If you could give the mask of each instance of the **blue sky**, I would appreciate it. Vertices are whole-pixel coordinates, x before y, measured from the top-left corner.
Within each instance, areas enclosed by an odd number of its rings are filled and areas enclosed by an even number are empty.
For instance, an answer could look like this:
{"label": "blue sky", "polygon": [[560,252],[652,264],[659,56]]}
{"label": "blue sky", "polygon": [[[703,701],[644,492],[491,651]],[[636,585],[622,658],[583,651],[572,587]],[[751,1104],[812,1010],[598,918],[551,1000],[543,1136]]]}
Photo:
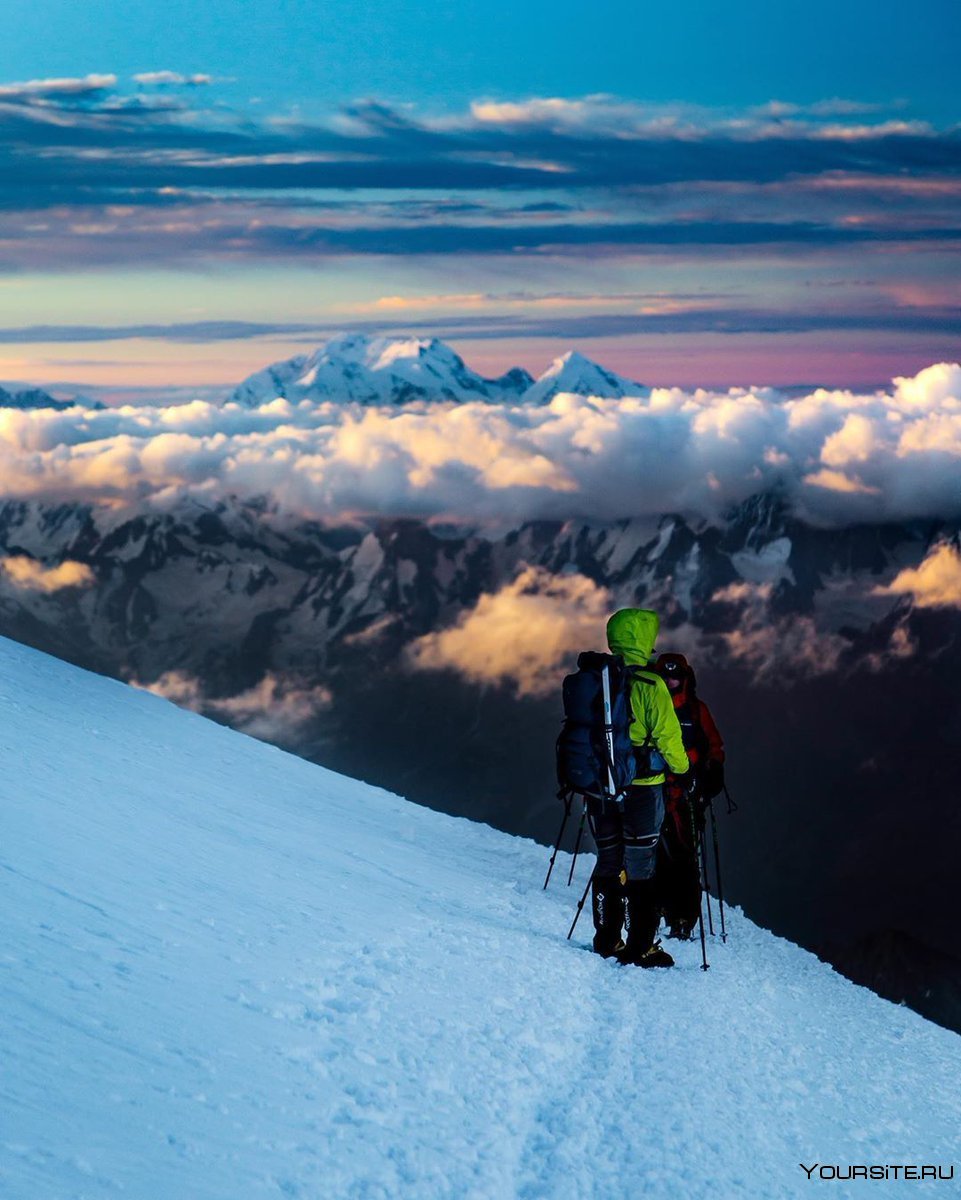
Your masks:
{"label": "blue sky", "polygon": [[806,104],[836,96],[876,103],[909,102],[912,114],[938,121],[958,120],[954,96],[961,17],[955,0],[778,0],[689,1],[673,5],[599,0],[587,5],[579,0],[461,0],[450,5],[411,0],[204,0],[167,0],[162,4],[140,0],[6,0],[0,74],[9,80],[110,71],[122,75],[157,69],[211,73],[231,80],[223,95],[237,105],[256,97],[272,106],[332,107],[369,94],[394,102],[461,105],[479,96],[580,95],[603,91],[638,100],[743,107],[778,99]]}
{"label": "blue sky", "polygon": [[692,3],[676,6],[552,3],[276,2],[139,3],[6,0],[0,63],[0,378],[124,385],[218,385],[346,327],[435,334],[450,339],[477,369],[499,371],[517,362],[537,371],[570,345],[649,382],[878,382],[958,354],[961,148],[955,62],[961,18],[955,3]]}

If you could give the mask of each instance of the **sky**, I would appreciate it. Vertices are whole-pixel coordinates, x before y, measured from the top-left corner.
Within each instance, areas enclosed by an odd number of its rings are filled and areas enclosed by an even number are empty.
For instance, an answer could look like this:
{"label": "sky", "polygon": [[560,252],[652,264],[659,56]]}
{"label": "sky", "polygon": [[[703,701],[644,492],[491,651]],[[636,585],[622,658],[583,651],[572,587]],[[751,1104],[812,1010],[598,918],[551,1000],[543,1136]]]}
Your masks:
{"label": "sky", "polygon": [[168,3],[6,0],[0,44],[0,379],[106,392],[225,389],[259,368],[350,329],[442,337],[485,375],[521,364],[536,373],[570,347],[649,385],[872,386],[957,357],[961,324],[961,128],[954,58],[961,16],[951,0],[892,3],[685,3],[671,9],[626,3],[426,4],[413,0]]}

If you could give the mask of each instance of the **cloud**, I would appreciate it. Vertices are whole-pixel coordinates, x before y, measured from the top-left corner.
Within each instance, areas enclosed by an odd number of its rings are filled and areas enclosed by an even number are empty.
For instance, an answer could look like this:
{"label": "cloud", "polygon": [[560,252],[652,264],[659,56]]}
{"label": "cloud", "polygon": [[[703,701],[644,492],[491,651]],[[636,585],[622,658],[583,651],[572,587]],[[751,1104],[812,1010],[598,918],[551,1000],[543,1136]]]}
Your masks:
{"label": "cloud", "polygon": [[0,85],[0,100],[45,99],[58,99],[62,101],[72,98],[101,96],[117,86],[117,76],[113,74],[91,74],[84,77],[49,78]]}
{"label": "cloud", "polygon": [[[898,272],[923,290],[934,269],[920,251],[952,253],[961,236],[961,131],[872,117],[870,106],[829,98],[820,104],[735,113],[688,106],[650,106],[606,95],[479,99],[463,111],[421,112],[368,100],[316,121],[261,119],[222,103],[197,104],[199,92],[218,83],[208,75],[159,70],[135,75],[128,95],[113,74],[9,84],[0,96],[0,210],[4,212],[0,273],[257,262],[305,264],[334,259],[467,257],[538,261],[644,256],[728,259],[732,248],[751,249],[760,259],[836,254],[860,247],[912,259],[913,272]],[[958,333],[959,315],[952,296],[917,310],[875,295],[873,306],[764,306],[762,298],[727,312],[633,313],[626,302],[564,326],[563,338],[639,333],[893,329],[903,333]],[[515,311],[517,336],[552,336],[550,314]],[[469,336],[496,336],[489,324]]]}
{"label": "cloud", "polygon": [[304,687],[293,681],[269,672],[254,686],[227,699],[206,697],[201,684],[197,678],[185,672],[174,670],[166,672],[153,682],[147,684],[132,679],[130,685],[167,699],[181,707],[221,719],[242,732],[262,740],[283,743],[333,705],[333,696],[329,689],[321,685]]}
{"label": "cloud", "polygon": [[[144,230],[168,255],[260,253],[518,253],[557,246],[834,245],[865,241],[931,242],[958,238],[958,214],[941,193],[929,224],[875,201],[870,213],[851,212],[852,196],[821,197],[825,219],[811,219],[811,194],[803,181],[857,176],[862,201],[873,185],[908,176],[956,180],[961,172],[961,133],[902,121],[845,123],[841,117],[865,106],[835,100],[791,111],[722,114],[691,107],[655,108],[608,96],[476,101],[466,112],[439,115],[402,112],[376,101],[352,105],[327,122],[259,121],[221,105],[195,110],[169,97],[118,94],[114,74],[27,82],[0,88],[0,179],[7,181],[1,199],[7,210],[108,207],[111,201],[146,209],[174,190],[187,210],[226,196],[243,217],[202,222],[178,235],[159,226]],[[325,192],[378,188],[378,202],[360,199],[353,229],[332,217],[303,220]],[[118,217],[110,240],[91,239],[86,254],[143,257],[129,218]],[[141,88],[210,85],[211,76],[164,71],[144,72],[134,78]],[[69,243],[69,220],[43,238],[35,228],[27,239],[35,256],[45,244],[52,259]],[[436,202],[436,221],[403,214],[413,188]],[[504,188],[536,190],[516,207],[504,208]],[[605,211],[584,219],[597,205],[597,189],[603,189]],[[750,205],[723,188],[749,188]],[[777,184],[780,193],[765,198],[763,186]],[[669,219],[652,219],[669,207]]]}
{"label": "cloud", "polygon": [[863,659],[863,663],[869,671],[877,673],[888,670],[894,665],[902,664],[917,654],[919,649],[918,643],[912,636],[908,623],[902,622],[894,627],[886,645],[882,650],[869,652]]}
{"label": "cloud", "polygon": [[213,83],[213,76],[206,74],[193,74],[187,75],[167,70],[140,73],[133,76],[134,80],[141,85],[150,86],[187,86],[191,87],[209,85]]}
{"label": "cloud", "polygon": [[961,365],[940,363],[883,391],[865,394],[823,388],[797,397],[766,388],[719,391],[655,388],[649,394],[616,400],[560,395],[547,406],[477,403],[456,405],[421,402],[389,408],[276,400],[255,410],[200,401],[164,407],[126,406],[96,411],[77,406],[64,411],[0,409],[0,496],[122,505],[174,504],[181,498],[266,497],[286,513],[321,518],[390,516],[450,520],[479,525],[538,519],[609,520],[677,512],[713,521],[750,495],[776,490],[807,520],[824,526],[961,516]]}
{"label": "cloud", "polygon": [[485,309],[495,311],[499,309],[539,309],[562,310],[566,308],[610,308],[619,303],[637,305],[644,313],[675,312],[702,306],[710,297],[703,294],[631,293],[594,294],[586,293],[545,293],[521,292],[507,293],[472,292],[468,293],[450,293],[382,296],[373,302],[351,306],[351,311],[383,313],[442,309]]}
{"label": "cloud", "polygon": [[587,648],[605,649],[605,623],[613,607],[609,592],[582,575],[555,575],[540,567],[525,567],[515,580],[495,593],[483,594],[473,609],[462,614],[455,626],[425,635],[413,643],[409,651],[411,665],[420,670],[454,670],[476,684],[512,684],[519,696],[544,696],[556,691],[559,669],[568,665],[573,671],[576,652]]}
{"label": "cloud", "polygon": [[[399,302],[376,307],[358,306],[352,311],[378,313],[377,318],[280,323],[209,320],[163,324],[101,325],[28,325],[0,330],[0,342],[11,344],[124,341],[132,338],[176,342],[214,342],[276,336],[314,343],[340,332],[423,334],[462,341],[485,341],[540,337],[573,342],[602,337],[622,337],[638,334],[809,334],[821,331],[889,331],[895,334],[961,334],[961,311],[949,306],[879,312],[875,309],[840,313],[825,306],[816,311],[737,308],[682,299],[653,299],[638,305],[643,310],[573,313],[564,311],[579,302],[547,297],[492,305],[492,311],[460,316],[472,308],[467,299],[455,300],[442,316],[412,318],[424,306]],[[586,300],[584,306],[593,309],[595,300]]]}
{"label": "cloud", "polygon": [[870,115],[904,107],[904,102],[895,102],[885,105],[835,97],[804,105],[776,100],[771,101],[754,110],[758,116],[779,119],[802,116],[827,117]]}
{"label": "cloud", "polygon": [[876,595],[910,596],[916,608],[950,608],[961,609],[961,554],[956,546],[949,543],[940,543],[932,549],[917,568],[904,568],[889,585],[873,589]]}
{"label": "cloud", "polygon": [[468,118],[432,122],[433,128],[476,127],[529,134],[539,130],[574,139],[603,136],[642,140],[682,139],[690,142],[725,135],[733,142],[806,136],[812,139],[827,137],[867,138],[892,133],[931,133],[931,127],[925,122],[888,117],[871,123],[844,121],[840,118],[877,116],[904,105],[880,105],[833,97],[802,106],[775,100],[742,113],[691,104],[663,104],[641,103],[606,94],[596,94],[578,98],[536,97],[518,101],[478,100],[471,103]]}
{"label": "cloud", "polygon": [[567,311],[582,305],[590,310],[599,307],[607,298],[558,297],[549,295],[522,300],[491,298],[489,311],[482,311],[488,301],[481,299],[475,306],[470,295],[453,296],[443,315],[415,318],[410,315],[428,309],[434,297],[408,303],[404,297],[387,298],[385,304],[357,306],[350,311],[377,313],[377,318],[334,321],[277,323],[225,320],[97,326],[85,325],[41,325],[0,328],[0,344],[75,343],[143,339],[177,342],[218,342],[277,336],[314,343],[335,333],[425,333],[442,338],[469,341],[545,338],[567,342],[632,335],[713,333],[726,336],[851,331],[884,331],[920,334],[961,334],[961,312],[955,307],[927,306],[878,312],[875,308],[840,313],[831,309],[780,311],[775,308],[751,310],[681,297],[622,299],[641,311]]}
{"label": "cloud", "polygon": [[[400,225],[346,229],[323,227],[307,229],[266,222],[253,229],[228,228],[206,233],[197,248],[214,252],[225,238],[253,255],[291,253],[296,247],[302,255],[336,256],[341,255],[415,256],[424,255],[498,255],[583,253],[585,246],[652,252],[681,248],[798,246],[835,247],[873,243],[943,243],[950,246],[961,240],[961,226],[902,229],[867,224],[827,225],[801,220],[729,220],[710,221],[678,220],[669,222],[640,221],[632,222],[552,223],[520,227],[508,223],[420,226]],[[446,186],[477,186],[467,179],[460,183],[450,180]],[[767,319],[768,327],[776,326],[778,314],[772,313]],[[834,327],[844,320],[835,316]]]}
{"label": "cloud", "polygon": [[815,487],[838,493],[857,494],[868,496],[877,496],[881,493],[879,488],[866,486],[856,475],[846,474],[842,471],[826,468],[807,475],[804,483],[809,487]]}
{"label": "cloud", "polygon": [[470,123],[461,118],[460,124],[472,124],[481,128],[514,131],[548,130],[561,135],[597,135],[603,133],[639,137],[646,135],[668,136],[685,133],[690,136],[700,131],[697,122],[708,118],[708,111],[690,106],[642,105],[600,93],[581,98],[543,97],[517,101],[475,100],[469,107]]}
{"label": "cloud", "polygon": [[207,342],[240,340],[280,334],[284,335],[308,333],[318,336],[323,330],[315,323],[269,323],[223,320],[207,320],[164,324],[133,324],[118,326],[63,325],[44,325],[13,328],[0,328],[0,343],[10,344],[95,342],[134,339],[162,340],[188,342]]}
{"label": "cloud", "polygon": [[742,581],[718,590],[712,597],[712,603],[728,606],[734,610],[729,630],[713,637],[723,645],[727,659],[745,668],[759,681],[778,679],[784,682],[835,673],[849,643],[836,634],[818,629],[814,618],[801,614],[778,615],[771,610],[772,584]]}
{"label": "cloud", "polygon": [[[449,628],[425,634],[408,647],[408,661],[415,670],[453,670],[474,684],[508,684],[521,696],[556,695],[560,677],[575,664],[578,651],[605,648],[605,622],[620,603],[636,602],[636,596],[618,596],[580,574],[557,574],[538,566],[522,568],[517,578],[494,593],[485,594]],[[786,686],[803,679],[829,675],[837,671],[850,644],[836,633],[819,628],[813,615],[779,612],[772,606],[773,584],[739,581],[715,592],[709,603],[725,610],[722,632],[712,632],[686,622],[661,631],[662,645],[679,647],[696,662],[720,668],[739,667],[760,684],[775,680]],[[892,637],[890,648],[867,664],[873,669],[910,655],[915,648],[906,634]],[[654,583],[644,601],[662,613],[671,605],[676,581],[668,579]]]}
{"label": "cloud", "polygon": [[130,680],[130,685],[140,690],[146,691],[170,701],[178,706],[199,712],[202,708],[203,694],[202,687],[199,680],[185,672],[174,670],[165,673],[151,683],[143,683],[135,679]]}
{"label": "cloud", "polygon": [[15,555],[0,559],[0,569],[17,590],[33,591],[49,594],[67,589],[90,587],[96,582],[92,569],[85,564],[68,559],[51,568],[27,556]]}
{"label": "cloud", "polygon": [[329,689],[320,685],[307,688],[298,686],[271,673],[267,673],[257,685],[226,700],[207,700],[207,708],[226,720],[234,727],[254,737],[269,741],[284,740],[332,706],[333,698]]}

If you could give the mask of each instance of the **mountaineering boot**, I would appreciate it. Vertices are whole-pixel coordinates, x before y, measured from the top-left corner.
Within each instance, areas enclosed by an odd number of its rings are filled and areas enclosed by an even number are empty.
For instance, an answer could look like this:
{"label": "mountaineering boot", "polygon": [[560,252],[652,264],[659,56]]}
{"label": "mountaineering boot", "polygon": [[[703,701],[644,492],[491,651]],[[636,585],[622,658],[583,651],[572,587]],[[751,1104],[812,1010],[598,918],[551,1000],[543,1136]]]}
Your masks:
{"label": "mountaineering boot", "polygon": [[625,949],[617,955],[619,963],[643,966],[674,966],[674,960],[660,946],[660,942],[655,942],[655,936],[660,920],[655,884],[653,880],[629,880],[624,887],[626,899],[628,923],[628,934]]}
{"label": "mountaineering boot", "polygon": [[660,940],[656,940],[645,950],[638,952],[626,947],[615,955],[620,965],[632,965],[644,968],[665,967],[671,967],[675,965],[675,961],[672,956],[663,949]]}
{"label": "mountaineering boot", "polygon": [[693,928],[692,924],[688,920],[680,919],[671,923],[667,938],[685,941],[691,940]]}
{"label": "mountaineering boot", "polygon": [[592,885],[592,910],[595,932],[592,946],[595,952],[606,958],[611,957],[623,950],[624,946],[621,936],[624,919],[624,894],[620,880],[614,876],[594,877]]}
{"label": "mountaineering boot", "polygon": [[663,967],[670,967],[674,965],[674,958],[661,948],[661,943],[658,939],[638,959],[634,960],[634,964],[644,968]]}

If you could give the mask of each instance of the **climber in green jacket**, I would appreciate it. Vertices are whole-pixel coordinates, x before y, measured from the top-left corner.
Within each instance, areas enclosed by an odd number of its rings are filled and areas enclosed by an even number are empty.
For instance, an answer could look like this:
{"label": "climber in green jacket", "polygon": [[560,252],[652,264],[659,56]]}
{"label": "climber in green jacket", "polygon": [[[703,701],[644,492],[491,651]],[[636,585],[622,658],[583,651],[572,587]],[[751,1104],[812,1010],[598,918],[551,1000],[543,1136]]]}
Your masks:
{"label": "climber in green jacket", "polygon": [[[655,940],[659,919],[654,876],[657,846],[664,817],[664,764],[676,776],[687,777],[689,764],[672,698],[663,678],[648,668],[660,624],[657,614],[647,609],[621,609],[606,624],[609,649],[635,670],[631,693],[632,722],[629,737],[636,748],[639,772],[625,796],[622,809],[609,805],[592,821],[598,855],[592,888],[592,905],[595,930],[594,949],[603,956],[646,967],[673,965],[673,960]],[[625,915],[627,922],[626,942],[621,936]]]}

